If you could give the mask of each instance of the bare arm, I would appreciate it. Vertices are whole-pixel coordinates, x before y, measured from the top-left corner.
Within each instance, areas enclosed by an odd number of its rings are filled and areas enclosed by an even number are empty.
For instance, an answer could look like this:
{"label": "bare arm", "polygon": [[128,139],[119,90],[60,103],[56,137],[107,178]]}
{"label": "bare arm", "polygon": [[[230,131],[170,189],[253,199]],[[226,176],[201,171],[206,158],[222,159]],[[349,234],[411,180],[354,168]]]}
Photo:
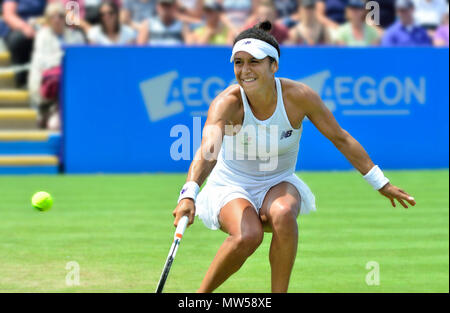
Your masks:
{"label": "bare arm", "polygon": [[3,18],[10,28],[14,30],[19,30],[25,34],[29,38],[34,37],[35,33],[34,29],[24,20],[17,14],[17,3],[9,1],[4,3],[2,7],[3,11]]}
{"label": "bare arm", "polygon": [[239,31],[233,24],[230,20],[225,13],[221,13],[220,18],[221,22],[227,27],[229,32],[233,38],[237,36]]}
{"label": "bare arm", "polygon": [[342,129],[330,111],[321,100],[317,93],[305,85],[302,84],[296,91],[296,98],[301,100],[303,109],[305,114],[321,133],[335,145],[336,147],[361,174],[365,175],[374,165],[369,156],[362,146],[346,131]]}
{"label": "bare arm", "polygon": [[188,172],[186,181],[195,181],[200,186],[202,185],[213,169],[217,161],[218,154],[220,150],[225,129],[226,120],[221,115],[220,104],[224,102],[224,99],[220,99],[211,105],[206,123],[205,124],[203,132],[203,136],[200,148],[196,152],[194,159],[191,164]]}
{"label": "bare arm", "polygon": [[259,6],[262,1],[260,0],[252,0],[252,3],[250,15],[247,19],[247,20],[244,24],[244,25],[248,25],[253,23],[257,23],[257,10]]}
{"label": "bare arm", "polygon": [[285,42],[285,44],[290,45],[294,45],[299,44],[298,39],[298,32],[297,27],[299,26],[295,25],[297,26],[292,27],[289,31],[288,39]]}
{"label": "bare arm", "polygon": [[[299,98],[302,99],[303,106],[306,115],[322,134],[332,142],[336,147],[362,175],[366,175],[375,165],[360,143],[355,139],[346,131],[342,129],[332,114],[325,105],[317,94],[308,87],[302,85],[302,87],[298,88]],[[414,198],[401,189],[388,183],[379,190],[382,195],[390,199],[392,205],[395,207],[394,198],[404,207],[408,207],[405,201],[414,206],[415,204]]]}
{"label": "bare arm", "polygon": [[132,20],[131,16],[131,12],[127,9],[123,9],[125,8],[121,9],[119,14],[120,20],[121,23],[127,25],[131,27],[136,31],[139,32],[140,28],[140,23],[136,23],[136,22]]}
{"label": "bare arm", "polygon": [[[195,155],[194,159],[191,163],[186,181],[194,181],[200,186],[202,185],[213,169],[216,164],[218,155],[221,148],[224,134],[227,129],[225,125],[233,125],[236,114],[239,110],[240,100],[234,95],[230,94],[230,87],[219,95],[212,103],[208,112],[207,120],[204,127],[201,145]],[[189,215],[189,225],[193,223],[195,214],[195,204],[192,198],[186,198],[181,200],[173,212],[175,218],[174,225],[177,226],[180,218],[185,215]]]}
{"label": "bare arm", "polygon": [[195,9],[194,16],[200,18],[202,18],[203,8],[204,4],[204,0],[197,0],[195,5]]}
{"label": "bare arm", "polygon": [[324,25],[324,44],[327,45],[331,44],[332,43],[332,39],[329,31],[328,28],[327,29]]}
{"label": "bare arm", "polygon": [[124,8],[120,10],[120,22],[127,25],[131,25],[131,13],[128,9],[124,9]]}
{"label": "bare arm", "polygon": [[[196,2],[193,8],[191,9],[184,8],[183,12],[182,13],[195,19],[201,19],[202,17],[203,8],[204,0],[196,0]],[[183,8],[182,2],[184,2],[182,0],[180,1],[178,1],[178,6],[181,8]]]}
{"label": "bare arm", "polygon": [[445,40],[438,38],[437,38],[433,40],[433,45],[436,47],[443,47],[447,46],[447,42],[446,44]]}
{"label": "bare arm", "polygon": [[149,39],[149,23],[147,19],[140,24],[138,33],[137,40],[136,41],[138,45],[145,45],[148,43]]}

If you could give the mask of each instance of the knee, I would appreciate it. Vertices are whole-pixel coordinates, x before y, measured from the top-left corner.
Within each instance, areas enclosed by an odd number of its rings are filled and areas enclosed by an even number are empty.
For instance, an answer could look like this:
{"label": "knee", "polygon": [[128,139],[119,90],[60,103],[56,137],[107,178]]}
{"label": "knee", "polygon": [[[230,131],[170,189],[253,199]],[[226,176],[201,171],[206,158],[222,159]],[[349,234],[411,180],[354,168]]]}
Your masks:
{"label": "knee", "polygon": [[230,236],[229,238],[232,242],[233,250],[237,253],[247,257],[251,255],[259,246],[262,242],[263,238],[263,231],[258,229],[259,230],[254,230],[234,236]]}
{"label": "knee", "polygon": [[297,218],[299,210],[298,204],[294,203],[295,204],[283,203],[277,203],[271,208],[272,226],[273,230],[279,234],[294,235],[298,234]]}

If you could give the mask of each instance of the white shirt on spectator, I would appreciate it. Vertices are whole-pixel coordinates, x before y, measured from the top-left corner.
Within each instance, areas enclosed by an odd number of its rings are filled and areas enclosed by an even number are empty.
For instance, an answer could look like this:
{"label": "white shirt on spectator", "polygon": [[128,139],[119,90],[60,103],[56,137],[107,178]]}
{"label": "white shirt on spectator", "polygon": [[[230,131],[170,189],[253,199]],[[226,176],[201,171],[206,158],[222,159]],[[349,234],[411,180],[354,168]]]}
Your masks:
{"label": "white shirt on spectator", "polygon": [[103,33],[101,25],[95,25],[89,29],[87,36],[91,44],[106,45],[118,45],[129,44],[134,42],[136,38],[136,32],[130,27],[126,25],[120,25],[119,36],[115,42],[110,39],[107,35]]}
{"label": "white shirt on spectator", "polygon": [[447,2],[444,0],[413,0],[415,8],[414,14],[415,22],[420,25],[430,26],[428,25],[437,26],[441,23],[443,15],[447,12]]}
{"label": "white shirt on spectator", "polygon": [[178,20],[174,20],[174,22],[168,26],[161,22],[161,21],[158,17],[154,17],[149,19],[149,45],[178,45],[184,43],[183,36],[183,23]]}
{"label": "white shirt on spectator", "polygon": [[183,1],[179,1],[179,5],[181,5],[183,7],[187,9],[195,9],[196,5],[199,0],[181,0]]}

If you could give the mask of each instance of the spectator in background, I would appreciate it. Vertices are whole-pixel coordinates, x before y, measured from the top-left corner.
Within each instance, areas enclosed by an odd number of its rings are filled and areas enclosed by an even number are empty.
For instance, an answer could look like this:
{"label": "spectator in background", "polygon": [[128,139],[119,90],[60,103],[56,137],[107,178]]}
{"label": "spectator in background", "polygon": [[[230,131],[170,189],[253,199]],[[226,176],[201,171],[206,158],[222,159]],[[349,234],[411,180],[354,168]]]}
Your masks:
{"label": "spectator in background", "polygon": [[[3,14],[3,21],[0,21],[0,32],[11,55],[11,61],[12,65],[23,65],[30,62],[33,43],[35,35],[34,23],[33,18],[40,17],[44,11],[46,0],[3,0],[2,8]],[[28,73],[25,71],[21,71],[16,74],[15,78],[17,87],[25,87],[27,83],[27,79]]]}
{"label": "spectator in background", "polygon": [[136,33],[131,27],[121,24],[119,20],[119,8],[115,2],[109,1],[104,1],[99,8],[100,25],[92,26],[88,31],[87,36],[90,43],[100,45],[118,45],[131,44],[135,43]]}
{"label": "spectator in background", "polygon": [[302,4],[302,0],[297,0],[296,11],[289,15],[278,15],[280,16],[279,21],[290,30],[293,27],[299,22],[301,18]]}
{"label": "spectator in background", "polygon": [[139,33],[137,43],[143,45],[143,44],[158,45],[172,45],[183,44],[185,40],[189,37],[189,32],[188,25],[177,19],[177,12],[178,8],[175,0],[157,0],[156,12],[158,12],[156,16],[148,19],[143,23]]}
{"label": "spectator in background", "polygon": [[204,4],[203,10],[205,18],[205,25],[197,28],[194,32],[192,38],[192,43],[197,44],[224,45],[231,45],[233,42],[233,38],[227,28],[221,20],[221,15],[223,11],[223,8],[221,4],[214,0],[206,0]]}
{"label": "spectator in background", "polygon": [[449,47],[449,7],[447,3],[447,8],[443,18],[441,24],[437,29],[435,33],[433,38],[433,42],[434,46],[441,47]]}
{"label": "spectator in background", "polygon": [[381,42],[382,46],[426,46],[431,45],[431,40],[425,29],[420,26],[415,25],[413,16],[414,12],[414,5],[411,0],[396,0],[396,10],[399,20],[386,30]]}
{"label": "spectator in background", "polygon": [[278,18],[283,19],[288,18],[297,12],[299,8],[299,4],[302,0],[274,0],[274,4],[276,9]]}
{"label": "spectator in background", "polygon": [[361,0],[349,0],[346,9],[346,14],[348,22],[338,28],[335,39],[337,44],[345,46],[357,46],[362,47],[374,45],[379,45],[379,36],[377,30],[373,27],[367,24],[366,23],[366,16],[365,1]]}
{"label": "spectator in background", "polygon": [[270,34],[275,37],[279,44],[283,44],[287,40],[289,36],[289,29],[280,22],[277,22],[277,12],[274,5],[272,1],[268,0],[263,0],[257,5],[255,12],[255,16],[244,26],[244,30],[252,27],[258,23],[265,21],[270,21],[272,25],[272,29],[270,30]]}
{"label": "spectator in background", "polygon": [[345,12],[348,0],[320,0],[317,4],[318,17],[321,22],[325,25],[332,30],[336,29],[342,24],[346,22]]}
{"label": "spectator in background", "polygon": [[414,19],[417,24],[423,27],[428,30],[430,30],[429,34],[432,35],[434,30],[440,25],[442,19],[446,12],[448,3],[444,0],[413,0],[415,8],[414,13]]}
{"label": "spectator in background", "polygon": [[139,31],[142,23],[147,19],[155,15],[155,6],[156,0],[123,0],[122,8],[120,14],[120,19],[122,23],[131,27],[136,31]]}
{"label": "spectator in background", "polygon": [[231,31],[236,35],[250,22],[248,21],[254,20],[254,12],[259,3],[259,0],[221,0],[224,10],[223,21],[229,29]]}
{"label": "spectator in background", "polygon": [[[107,1],[105,0],[77,0],[80,2],[84,2],[85,14],[85,15],[84,19],[91,25],[101,23],[101,17],[99,14],[100,6],[103,4],[101,3]],[[114,2],[116,6],[120,8],[121,4],[121,0],[106,0],[109,2]],[[65,0],[68,1],[73,1],[71,0]]]}
{"label": "spectator in background", "polygon": [[316,0],[302,0],[300,10],[299,23],[289,30],[289,37],[288,44],[301,44],[313,46],[316,45],[325,45],[330,43],[331,41],[329,32],[325,25],[320,22],[317,17],[316,4]]}
{"label": "spectator in background", "polygon": [[[37,32],[34,44],[28,82],[28,88],[30,92],[30,98],[32,107],[38,110],[39,116],[38,120],[41,127],[55,130],[59,129],[59,118],[57,100],[58,102],[59,78],[60,68],[63,52],[62,45],[73,44],[83,44],[85,41],[83,35],[79,32],[65,26],[65,9],[61,2],[54,2],[47,5],[45,12],[45,25]],[[55,78],[50,80],[45,79],[49,77]]]}
{"label": "spectator in background", "polygon": [[[71,21],[71,26],[79,29],[86,35],[93,24],[94,25],[100,23],[99,8],[103,0],[48,0],[48,2],[57,2],[62,1],[66,10],[66,19]],[[114,2],[120,8],[120,0],[109,0]]]}

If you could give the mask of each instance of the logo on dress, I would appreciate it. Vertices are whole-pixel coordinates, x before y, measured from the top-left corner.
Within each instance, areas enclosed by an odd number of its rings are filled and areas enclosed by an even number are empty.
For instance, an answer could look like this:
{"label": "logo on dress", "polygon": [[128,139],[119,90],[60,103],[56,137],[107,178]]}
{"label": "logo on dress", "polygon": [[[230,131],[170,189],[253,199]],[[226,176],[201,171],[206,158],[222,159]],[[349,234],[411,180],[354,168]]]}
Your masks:
{"label": "logo on dress", "polygon": [[244,135],[241,141],[242,144],[246,146],[249,146],[247,145],[251,144],[252,140],[252,137],[249,137],[247,133],[244,133]]}
{"label": "logo on dress", "polygon": [[287,138],[291,136],[292,134],[292,130],[287,130],[289,131],[282,131],[280,139],[281,140],[285,138]]}

